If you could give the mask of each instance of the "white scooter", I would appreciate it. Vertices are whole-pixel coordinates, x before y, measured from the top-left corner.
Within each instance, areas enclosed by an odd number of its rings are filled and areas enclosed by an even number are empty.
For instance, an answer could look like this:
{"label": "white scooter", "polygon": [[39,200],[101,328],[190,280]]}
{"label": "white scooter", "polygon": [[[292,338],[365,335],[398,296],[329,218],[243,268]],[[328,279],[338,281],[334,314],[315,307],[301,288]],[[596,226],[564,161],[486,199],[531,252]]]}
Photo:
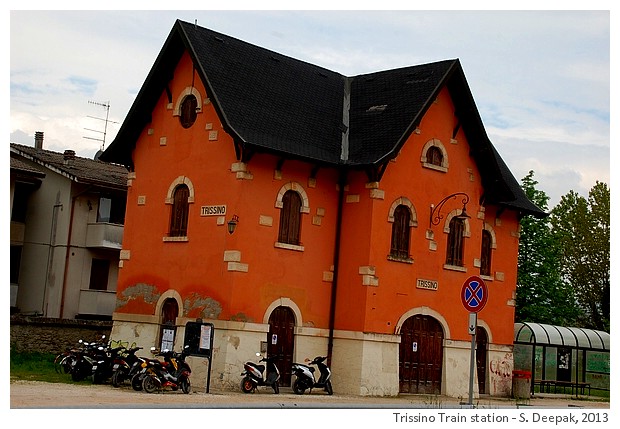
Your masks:
{"label": "white scooter", "polygon": [[[303,394],[308,388],[310,392],[314,388],[322,388],[326,391],[328,395],[332,395],[333,391],[331,381],[331,371],[328,366],[324,363],[327,357],[318,356],[306,364],[294,363],[292,366],[292,372],[295,374],[296,378],[293,384],[293,391],[297,394]],[[317,382],[314,376],[315,368],[308,365],[315,365],[318,367],[320,374],[319,380]]]}
{"label": "white scooter", "polygon": [[[259,360],[259,362],[266,362],[266,373],[265,370],[265,365],[259,364],[249,361],[244,364],[244,372],[240,375],[244,376],[241,382],[241,390],[245,393],[250,393],[255,391],[258,386],[269,386],[273,388],[275,394],[279,394],[279,387],[278,383],[280,378],[280,373],[274,362],[275,357],[264,357]],[[261,353],[256,353],[257,358],[261,356]],[[263,378],[264,371],[265,373]]]}

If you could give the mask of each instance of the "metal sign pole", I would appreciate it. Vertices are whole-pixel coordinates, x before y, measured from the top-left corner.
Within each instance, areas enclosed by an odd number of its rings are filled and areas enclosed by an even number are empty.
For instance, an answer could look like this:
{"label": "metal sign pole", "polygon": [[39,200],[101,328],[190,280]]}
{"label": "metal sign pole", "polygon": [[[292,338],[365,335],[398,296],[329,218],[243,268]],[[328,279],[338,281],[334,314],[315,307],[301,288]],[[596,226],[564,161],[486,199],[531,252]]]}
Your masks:
{"label": "metal sign pole", "polygon": [[468,405],[473,406],[474,375],[475,365],[476,338],[477,316],[477,312],[471,312],[469,315],[469,325],[468,323],[469,332],[471,335],[471,342],[470,365],[469,392]]}

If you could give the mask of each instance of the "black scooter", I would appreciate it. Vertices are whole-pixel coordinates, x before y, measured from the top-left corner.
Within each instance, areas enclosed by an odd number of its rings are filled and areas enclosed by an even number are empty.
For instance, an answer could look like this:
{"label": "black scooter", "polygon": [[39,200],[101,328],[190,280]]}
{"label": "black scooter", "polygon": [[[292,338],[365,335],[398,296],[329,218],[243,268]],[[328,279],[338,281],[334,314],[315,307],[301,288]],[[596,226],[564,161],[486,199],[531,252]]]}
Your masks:
{"label": "black scooter", "polygon": [[189,354],[189,346],[185,346],[181,353],[177,353],[166,349],[157,354],[164,357],[163,361],[150,360],[151,370],[146,372],[143,378],[142,385],[143,390],[148,393],[152,393],[159,390],[160,391],[168,387],[175,391],[180,387],[183,393],[189,394],[191,390],[191,383],[190,381],[191,369],[185,359]]}
{"label": "black scooter", "polygon": [[[274,362],[275,357],[264,357],[259,360],[259,364],[249,361],[244,364],[244,372],[240,374],[244,376],[241,381],[241,390],[245,393],[250,393],[255,391],[258,386],[269,386],[273,388],[275,394],[279,394],[279,389],[278,382],[280,378],[280,373]],[[265,365],[261,365],[260,362],[266,362],[266,373],[265,370]],[[256,353],[256,356],[260,357],[261,353]]]}
{"label": "black scooter", "polygon": [[[296,378],[293,384],[293,391],[297,394],[303,394],[308,388],[311,394],[312,388],[324,388],[328,395],[332,395],[333,391],[331,381],[331,371],[324,362],[327,357],[318,356],[306,364],[294,363],[292,366],[292,371]],[[318,367],[320,374],[319,380],[315,381],[314,373],[315,368],[308,365],[315,365]]]}

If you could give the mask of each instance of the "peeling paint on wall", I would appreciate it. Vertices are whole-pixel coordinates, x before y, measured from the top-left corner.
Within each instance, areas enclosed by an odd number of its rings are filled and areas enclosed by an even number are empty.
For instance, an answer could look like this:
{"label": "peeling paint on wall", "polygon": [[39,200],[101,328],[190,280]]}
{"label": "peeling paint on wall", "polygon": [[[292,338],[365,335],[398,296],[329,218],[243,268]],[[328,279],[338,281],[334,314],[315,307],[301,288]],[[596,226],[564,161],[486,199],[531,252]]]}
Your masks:
{"label": "peeling paint on wall", "polygon": [[253,319],[249,317],[244,313],[238,313],[236,314],[231,316],[230,319],[231,321],[246,322],[253,322]]}
{"label": "peeling paint on wall", "polygon": [[184,306],[187,317],[195,310],[199,310],[199,313],[197,317],[208,319],[218,319],[222,311],[222,307],[219,302],[209,297],[203,297],[196,293],[193,293],[184,300]]}
{"label": "peeling paint on wall", "polygon": [[133,299],[142,298],[145,303],[153,305],[157,303],[161,294],[154,285],[139,283],[125,289],[121,294],[117,294],[117,299],[116,308],[119,308],[125,305]]}
{"label": "peeling paint on wall", "polygon": [[228,336],[228,342],[237,350],[240,344],[240,338],[237,336]]}

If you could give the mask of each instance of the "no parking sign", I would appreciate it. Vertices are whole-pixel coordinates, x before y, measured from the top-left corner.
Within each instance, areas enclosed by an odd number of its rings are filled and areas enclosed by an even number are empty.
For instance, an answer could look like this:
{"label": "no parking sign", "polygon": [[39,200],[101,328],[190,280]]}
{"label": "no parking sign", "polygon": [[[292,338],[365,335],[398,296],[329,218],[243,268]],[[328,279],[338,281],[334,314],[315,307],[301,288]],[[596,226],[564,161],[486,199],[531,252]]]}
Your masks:
{"label": "no parking sign", "polygon": [[463,284],[461,292],[461,299],[465,309],[470,312],[477,313],[483,309],[488,299],[488,288],[482,279],[477,276],[471,276]]}

